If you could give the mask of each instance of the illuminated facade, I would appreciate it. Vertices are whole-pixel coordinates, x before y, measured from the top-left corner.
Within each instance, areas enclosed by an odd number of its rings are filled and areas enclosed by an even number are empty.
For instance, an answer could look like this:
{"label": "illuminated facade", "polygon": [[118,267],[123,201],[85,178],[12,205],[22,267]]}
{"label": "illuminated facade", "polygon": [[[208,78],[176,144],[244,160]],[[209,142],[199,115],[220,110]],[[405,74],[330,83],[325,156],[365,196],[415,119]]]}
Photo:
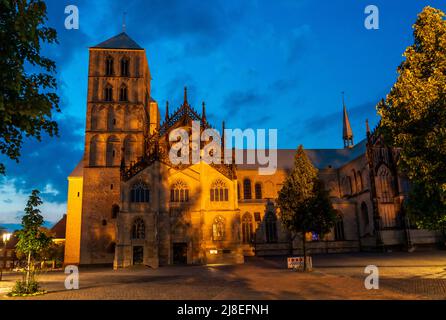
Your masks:
{"label": "illuminated facade", "polygon": [[[173,165],[169,159],[169,132],[180,127],[191,133],[192,121],[201,121],[200,131],[212,127],[206,118],[204,102],[201,115],[188,103],[186,88],[182,105],[172,113],[167,112],[162,121],[157,102],[151,98],[151,77],[145,51],[124,33],[114,37],[90,49],[85,146],[84,157],[69,177],[65,264],[113,264],[115,268],[144,264],[153,267],[172,264],[243,263],[245,256],[256,255],[286,254],[290,252],[290,237],[280,224],[280,215],[274,203],[288,170],[292,167],[295,150],[278,150],[278,169],[273,175],[258,175],[259,165],[211,164]],[[423,230],[412,230],[400,209],[407,190],[404,178],[399,175],[395,165],[396,151],[386,147],[378,136],[368,130],[367,139],[355,145],[347,113],[344,106],[344,149],[306,150],[307,154],[317,168],[331,195],[333,204],[339,213],[339,220],[332,232],[322,239],[317,235],[307,235],[312,252],[337,252],[371,250],[393,246],[406,247],[422,243],[429,244],[436,242],[437,235]],[[298,238],[292,245],[295,254],[301,250]]]}

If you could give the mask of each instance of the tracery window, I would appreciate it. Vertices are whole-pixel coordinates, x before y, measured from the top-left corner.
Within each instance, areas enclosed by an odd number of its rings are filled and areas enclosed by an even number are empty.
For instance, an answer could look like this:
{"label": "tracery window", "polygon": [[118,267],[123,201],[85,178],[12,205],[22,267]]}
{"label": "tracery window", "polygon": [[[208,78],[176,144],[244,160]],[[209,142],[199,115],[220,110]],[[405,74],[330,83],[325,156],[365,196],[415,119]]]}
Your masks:
{"label": "tracery window", "polygon": [[242,239],[243,243],[251,243],[253,239],[253,230],[252,217],[250,213],[245,213],[242,218]]}
{"label": "tracery window", "polygon": [[252,199],[251,183],[250,179],[246,178],[243,183],[244,189],[244,199]]}
{"label": "tracery window", "polygon": [[145,239],[145,225],[144,221],[140,218],[136,218],[133,224],[132,231],[132,239]]}
{"label": "tracery window", "polygon": [[215,241],[220,241],[224,240],[225,232],[225,221],[223,217],[221,216],[217,216],[214,220],[212,227],[212,239]]}
{"label": "tracery window", "polygon": [[146,203],[150,201],[150,194],[148,186],[142,182],[138,182],[133,185],[131,189],[131,193],[130,200],[133,203]]}
{"label": "tracery window", "polygon": [[385,203],[389,203],[393,202],[393,198],[392,185],[393,181],[391,173],[387,166],[383,165],[378,169],[379,190],[378,195],[379,193],[380,202]]}
{"label": "tracery window", "polygon": [[173,202],[188,202],[189,200],[189,189],[187,185],[184,181],[180,180],[178,180],[172,185],[171,190],[171,194],[170,201]]}
{"label": "tracery window", "polygon": [[225,182],[219,179],[218,179],[211,185],[210,194],[210,201],[216,202],[223,201],[228,201],[228,197],[229,191],[227,186]]}
{"label": "tracery window", "polygon": [[111,85],[107,85],[105,88],[104,93],[104,101],[110,102],[113,101],[113,89]]}

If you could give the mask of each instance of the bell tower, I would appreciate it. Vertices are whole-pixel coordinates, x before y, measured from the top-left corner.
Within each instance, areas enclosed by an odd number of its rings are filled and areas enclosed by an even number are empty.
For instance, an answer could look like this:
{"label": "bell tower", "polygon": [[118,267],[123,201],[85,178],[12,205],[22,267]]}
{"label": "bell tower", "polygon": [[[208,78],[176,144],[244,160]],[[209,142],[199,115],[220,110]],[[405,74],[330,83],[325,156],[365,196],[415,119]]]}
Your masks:
{"label": "bell tower", "polygon": [[80,238],[80,264],[113,264],[116,241],[116,223],[121,198],[120,181],[120,167],[129,166],[144,154],[145,139],[159,124],[159,113],[157,103],[150,97],[151,85],[151,78],[145,51],[124,32],[117,35],[89,49],[88,91],[87,98],[87,114],[83,163],[83,189]]}

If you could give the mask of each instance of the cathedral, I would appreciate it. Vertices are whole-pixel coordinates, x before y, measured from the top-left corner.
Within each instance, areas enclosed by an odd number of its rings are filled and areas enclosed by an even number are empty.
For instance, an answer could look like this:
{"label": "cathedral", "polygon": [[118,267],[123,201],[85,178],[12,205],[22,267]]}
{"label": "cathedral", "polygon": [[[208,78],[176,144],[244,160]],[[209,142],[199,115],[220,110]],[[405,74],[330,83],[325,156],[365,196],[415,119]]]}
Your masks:
{"label": "cathedral", "polygon": [[[288,231],[281,225],[280,213],[274,202],[287,174],[293,165],[295,149],[277,149],[277,170],[272,175],[259,175],[259,164],[212,163],[174,164],[169,158],[169,133],[181,127],[190,133],[193,121],[200,121],[200,131],[213,127],[207,120],[204,102],[200,113],[189,103],[186,88],[182,105],[170,112],[167,104],[165,117],[160,116],[158,104],[151,96],[151,76],[145,51],[124,32],[89,49],[88,89],[84,155],[68,178],[67,222],[65,256],[65,264],[90,265],[107,265],[119,268],[140,264],[154,268],[174,264],[242,264],[246,256],[299,255],[302,251],[299,238],[293,241]],[[386,146],[376,129],[372,130],[366,125],[367,138],[355,145],[345,103],[343,109],[343,131],[344,149],[307,149],[306,154],[318,170],[338,215],[338,220],[332,231],[327,235],[309,234],[305,235],[311,253],[326,253],[402,249],[408,250],[421,246],[432,245],[439,241],[440,234],[415,228],[403,212],[402,205],[407,195],[408,183],[397,167],[398,150]],[[204,148],[204,143],[199,144],[200,151]]]}

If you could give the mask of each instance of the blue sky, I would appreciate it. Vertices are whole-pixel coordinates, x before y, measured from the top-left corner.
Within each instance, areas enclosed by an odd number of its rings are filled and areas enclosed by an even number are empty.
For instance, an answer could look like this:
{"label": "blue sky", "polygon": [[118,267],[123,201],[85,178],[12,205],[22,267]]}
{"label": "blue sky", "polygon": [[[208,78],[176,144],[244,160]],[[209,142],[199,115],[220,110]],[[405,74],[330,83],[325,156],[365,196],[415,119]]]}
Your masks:
{"label": "blue sky", "polygon": [[[66,210],[67,176],[82,156],[85,121],[88,59],[88,48],[122,32],[122,13],[126,12],[127,33],[140,45],[146,49],[152,76],[152,96],[158,102],[163,116],[165,103],[169,99],[171,111],[181,103],[184,85],[188,85],[189,101],[199,110],[202,100],[206,101],[208,120],[218,128],[224,119],[228,128],[278,128],[278,145],[282,148],[296,148],[299,143],[306,148],[342,148],[342,115],[341,92],[345,91],[347,105],[356,143],[365,137],[365,118],[369,119],[372,126],[378,122],[374,105],[389,91],[396,78],[396,69],[403,59],[402,54],[407,46],[413,43],[411,27],[419,13],[426,4],[446,11],[445,1],[401,0],[331,0],[285,0],[281,1],[249,0],[238,1],[136,0],[117,1],[103,0],[77,0],[69,1],[47,0],[49,24],[58,30],[59,45],[46,46],[44,53],[56,61],[62,112],[56,116],[61,130],[59,138],[45,138],[40,144],[33,140],[26,141],[19,165],[0,157],[7,166],[7,176],[0,179],[0,223],[14,223],[19,221],[28,195],[33,188],[41,190],[45,204],[42,210],[47,221],[57,221]],[[65,5],[78,5],[80,16],[80,30],[64,30]],[[371,3],[379,8],[380,30],[366,30],[364,8]]]}

